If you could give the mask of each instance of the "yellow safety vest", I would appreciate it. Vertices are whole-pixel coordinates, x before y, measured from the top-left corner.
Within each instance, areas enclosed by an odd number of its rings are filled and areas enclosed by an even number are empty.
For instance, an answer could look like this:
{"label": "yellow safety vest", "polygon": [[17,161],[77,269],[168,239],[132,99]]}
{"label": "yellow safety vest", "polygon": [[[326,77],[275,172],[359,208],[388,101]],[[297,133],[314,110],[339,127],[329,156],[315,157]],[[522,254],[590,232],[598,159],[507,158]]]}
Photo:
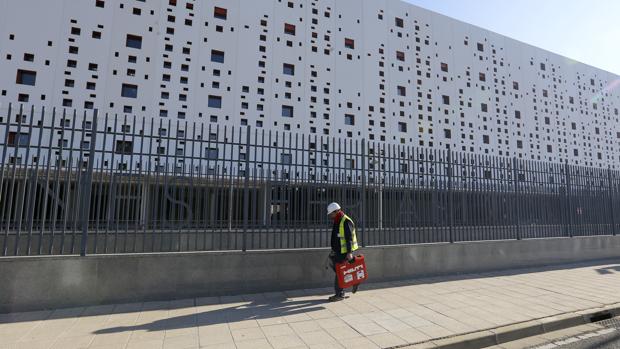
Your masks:
{"label": "yellow safety vest", "polygon": [[[345,232],[344,225],[347,220],[351,221],[353,223],[352,219],[345,215],[341,219],[339,226],[339,231],[338,235],[340,240],[341,250],[341,254],[347,254],[347,246],[345,236]],[[357,241],[354,223],[353,225],[353,229],[351,232],[352,237],[351,248],[351,253],[359,248]]]}

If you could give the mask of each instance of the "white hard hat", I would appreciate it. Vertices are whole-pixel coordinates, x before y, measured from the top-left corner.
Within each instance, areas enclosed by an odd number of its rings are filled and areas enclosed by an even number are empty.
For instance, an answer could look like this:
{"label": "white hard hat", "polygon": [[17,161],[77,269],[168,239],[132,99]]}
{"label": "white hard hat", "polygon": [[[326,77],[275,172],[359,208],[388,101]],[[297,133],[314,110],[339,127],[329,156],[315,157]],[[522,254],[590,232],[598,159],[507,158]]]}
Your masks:
{"label": "white hard hat", "polygon": [[332,213],[341,209],[341,207],[338,203],[334,202],[332,203],[330,203],[327,207],[327,213],[328,215]]}

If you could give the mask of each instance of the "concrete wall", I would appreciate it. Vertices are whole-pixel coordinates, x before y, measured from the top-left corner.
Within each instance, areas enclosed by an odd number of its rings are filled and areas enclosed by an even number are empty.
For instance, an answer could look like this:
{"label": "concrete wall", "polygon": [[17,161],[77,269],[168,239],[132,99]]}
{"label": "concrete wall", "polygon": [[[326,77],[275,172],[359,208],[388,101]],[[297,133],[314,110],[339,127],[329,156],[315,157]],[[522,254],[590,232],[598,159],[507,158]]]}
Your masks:
{"label": "concrete wall", "polygon": [[[227,295],[332,286],[333,274],[324,268],[327,253],[326,249],[239,252],[212,252],[128,255],[105,255],[81,257],[30,257],[0,258],[0,312],[8,312],[121,302],[174,299],[201,296]],[[494,241],[463,243],[372,247],[363,249],[369,269],[370,281],[374,282],[433,275],[469,273],[515,268],[604,259],[620,257],[620,237],[604,236],[594,237],[539,239],[516,241]]]}

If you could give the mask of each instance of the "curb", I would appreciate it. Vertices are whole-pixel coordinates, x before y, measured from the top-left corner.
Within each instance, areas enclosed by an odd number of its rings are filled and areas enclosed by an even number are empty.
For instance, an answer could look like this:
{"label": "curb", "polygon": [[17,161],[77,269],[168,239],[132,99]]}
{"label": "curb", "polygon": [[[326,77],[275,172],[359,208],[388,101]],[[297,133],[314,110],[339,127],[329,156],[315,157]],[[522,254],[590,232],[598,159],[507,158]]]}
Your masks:
{"label": "curb", "polygon": [[435,339],[427,341],[392,347],[387,349],[431,349],[478,349],[497,345],[546,333],[591,323],[614,317],[620,315],[620,303],[615,303],[607,306],[589,309],[575,312],[565,313],[549,317],[542,318],[500,327],[483,330],[450,337]]}

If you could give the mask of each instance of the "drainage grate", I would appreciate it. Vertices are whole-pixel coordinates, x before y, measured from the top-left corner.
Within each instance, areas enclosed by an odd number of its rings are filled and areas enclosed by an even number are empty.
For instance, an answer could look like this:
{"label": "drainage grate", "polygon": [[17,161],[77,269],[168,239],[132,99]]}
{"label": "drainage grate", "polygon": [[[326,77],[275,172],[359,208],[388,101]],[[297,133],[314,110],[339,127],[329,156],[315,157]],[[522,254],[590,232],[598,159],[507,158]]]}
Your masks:
{"label": "drainage grate", "polygon": [[581,349],[586,348],[591,349],[595,348],[600,349],[615,349],[620,348],[620,317],[615,317],[608,311],[594,314],[589,318],[591,323],[601,326],[601,329],[556,339],[544,344],[531,347],[528,349]]}
{"label": "drainage grate", "polygon": [[593,314],[589,319],[591,323],[595,323],[610,319],[612,319],[612,315],[611,312],[607,311],[603,312],[601,312]]}
{"label": "drainage grate", "polygon": [[613,328],[620,329],[620,317],[610,317],[608,318],[597,322],[597,324],[608,328]]}

